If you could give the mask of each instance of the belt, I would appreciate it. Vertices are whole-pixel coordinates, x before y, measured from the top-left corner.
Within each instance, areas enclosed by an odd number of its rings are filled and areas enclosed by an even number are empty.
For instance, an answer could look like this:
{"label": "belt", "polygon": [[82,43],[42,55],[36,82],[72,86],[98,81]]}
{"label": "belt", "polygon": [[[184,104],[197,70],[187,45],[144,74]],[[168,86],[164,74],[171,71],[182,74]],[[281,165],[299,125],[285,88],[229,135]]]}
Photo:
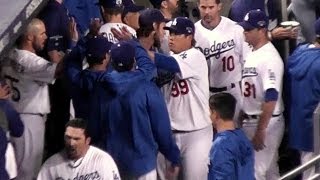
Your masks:
{"label": "belt", "polygon": [[230,86],[220,87],[209,87],[210,92],[215,93],[217,93],[229,90],[236,87],[236,84],[239,84],[240,86],[240,81],[237,83],[231,83]]}
{"label": "belt", "polygon": [[[253,119],[258,119],[260,115],[250,115],[246,114],[245,113],[244,118]],[[278,117],[283,114],[282,113],[278,114],[272,115],[272,117]]]}

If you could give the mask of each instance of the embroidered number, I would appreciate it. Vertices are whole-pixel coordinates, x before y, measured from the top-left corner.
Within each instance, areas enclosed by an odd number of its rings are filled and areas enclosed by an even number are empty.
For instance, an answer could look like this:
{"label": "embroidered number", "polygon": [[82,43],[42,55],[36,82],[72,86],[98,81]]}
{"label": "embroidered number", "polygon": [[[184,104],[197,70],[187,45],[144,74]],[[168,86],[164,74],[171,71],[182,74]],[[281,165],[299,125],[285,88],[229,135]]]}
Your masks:
{"label": "embroidered number", "polygon": [[17,87],[14,86],[14,83],[18,83],[19,81],[19,80],[7,75],[5,75],[5,78],[9,80],[10,82],[10,86],[12,89],[12,97],[11,97],[13,101],[17,102],[19,101],[21,97],[20,92]]}
{"label": "embroidered number", "polygon": [[227,59],[227,57],[223,57],[222,59],[223,65],[223,72],[226,72],[227,70],[229,71],[233,71],[235,67],[234,61],[234,57],[233,56],[229,56]]}
{"label": "embroidered number", "polygon": [[176,97],[177,97],[181,94],[182,95],[188,94],[189,90],[189,87],[187,81],[183,79],[184,80],[179,80],[178,82],[174,82],[172,86],[171,92],[171,96]]}
{"label": "embroidered number", "polygon": [[253,96],[251,97],[256,98],[256,89],[254,84],[251,84],[247,82],[245,82],[244,85],[244,96],[247,97]]}

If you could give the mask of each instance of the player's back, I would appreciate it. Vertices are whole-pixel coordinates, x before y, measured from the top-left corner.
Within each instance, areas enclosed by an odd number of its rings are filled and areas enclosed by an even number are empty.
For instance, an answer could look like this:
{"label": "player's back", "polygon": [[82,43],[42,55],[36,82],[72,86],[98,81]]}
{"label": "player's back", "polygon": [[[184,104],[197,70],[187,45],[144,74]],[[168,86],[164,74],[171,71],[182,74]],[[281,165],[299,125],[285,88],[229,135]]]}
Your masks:
{"label": "player's back", "polygon": [[21,50],[15,49],[10,55],[9,62],[3,68],[3,74],[7,81],[11,86],[13,92],[12,99],[13,104],[16,109],[19,113],[46,114],[50,112],[49,96],[48,91],[48,84],[54,82],[54,77],[56,66],[56,64],[53,64],[31,52],[25,50]]}
{"label": "player's back", "polygon": [[188,131],[201,129],[207,127],[211,122],[209,118],[209,106],[208,102],[209,98],[209,92],[208,69],[204,55],[198,50],[194,48],[192,48],[177,54],[171,55],[177,60],[181,73],[176,73],[174,79],[168,84],[164,86],[163,90],[170,117],[172,129],[177,130],[184,131]]}
{"label": "player's back", "polygon": [[99,33],[105,33],[107,38],[109,42],[116,43],[120,41],[118,39],[114,37],[113,33],[111,32],[111,28],[115,28],[115,29],[119,30],[124,27],[128,29],[127,30],[132,34],[132,36],[136,37],[136,31],[134,29],[127,25],[123,23],[107,23],[103,25],[100,28]]}
{"label": "player's back", "polygon": [[225,17],[221,17],[221,20],[217,27],[211,30],[207,29],[201,24],[201,20],[195,23],[196,30],[195,33],[196,47],[201,50],[206,57],[209,69],[209,75],[210,87],[215,87],[217,88],[229,86],[232,83],[238,83],[241,79],[241,74],[244,56],[250,51],[248,44],[244,40],[243,29],[238,25],[236,23]]}

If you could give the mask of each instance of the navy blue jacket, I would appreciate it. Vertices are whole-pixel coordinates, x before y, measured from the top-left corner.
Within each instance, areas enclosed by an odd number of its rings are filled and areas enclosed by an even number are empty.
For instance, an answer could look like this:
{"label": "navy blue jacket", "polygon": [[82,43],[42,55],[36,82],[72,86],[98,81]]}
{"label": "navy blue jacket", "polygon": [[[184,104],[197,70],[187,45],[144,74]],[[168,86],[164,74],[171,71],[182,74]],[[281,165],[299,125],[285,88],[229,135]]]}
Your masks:
{"label": "navy blue jacket", "polygon": [[313,151],[313,112],[316,108],[320,100],[320,48],[311,48],[307,47],[311,44],[306,44],[298,47],[290,57],[289,57],[286,71],[288,76],[286,84],[288,88],[288,92],[285,94],[289,94],[288,98],[286,103],[289,110],[289,147],[302,151]]}
{"label": "navy blue jacket", "polygon": [[3,180],[8,180],[9,178],[8,174],[5,167],[5,155],[7,147],[7,142],[8,144],[6,134],[0,126],[0,179]]}
{"label": "navy blue jacket", "polygon": [[18,113],[10,103],[9,101],[2,99],[0,99],[0,109],[5,113],[8,123],[8,131],[9,131],[11,136],[14,137],[21,137],[24,131],[24,124],[23,124],[19,114]]}

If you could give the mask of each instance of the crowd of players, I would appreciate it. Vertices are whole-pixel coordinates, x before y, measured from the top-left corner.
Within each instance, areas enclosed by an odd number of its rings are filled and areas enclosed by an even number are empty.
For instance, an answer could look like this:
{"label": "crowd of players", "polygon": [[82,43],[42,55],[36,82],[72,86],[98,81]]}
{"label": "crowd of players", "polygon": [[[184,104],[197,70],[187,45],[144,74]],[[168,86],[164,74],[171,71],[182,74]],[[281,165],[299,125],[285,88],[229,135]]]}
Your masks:
{"label": "crowd of players", "polygon": [[[0,179],[106,179],[184,179],[188,180],[203,179],[279,179],[278,151],[285,129],[284,106],[288,111],[290,146],[301,151],[301,163],[310,160],[313,156],[312,114],[319,101],[320,88],[317,63],[320,59],[320,19],[315,22],[314,31],[316,35],[312,43],[299,46],[289,58],[286,67],[278,51],[271,42],[272,39],[297,39],[299,28],[276,27],[269,31],[270,23],[275,17],[266,10],[264,1],[254,1],[251,10],[235,0],[228,19],[220,14],[223,4],[218,0],[198,0],[198,7],[201,19],[195,23],[185,17],[174,17],[179,5],[177,0],[151,0],[154,9],[145,9],[130,0],[100,0],[96,7],[100,8],[103,21],[98,18],[91,19],[88,33],[80,33],[78,24],[79,16],[69,16],[61,0],[50,0],[46,8],[39,14],[39,18],[32,19],[8,56],[1,65],[3,78],[0,89],[1,121],[0,135],[1,139]],[[285,88],[287,101],[285,107],[282,99],[283,87]],[[304,173],[303,178],[312,177],[312,169]],[[284,73],[288,79],[283,84]],[[49,158],[43,163],[43,157]]]}

